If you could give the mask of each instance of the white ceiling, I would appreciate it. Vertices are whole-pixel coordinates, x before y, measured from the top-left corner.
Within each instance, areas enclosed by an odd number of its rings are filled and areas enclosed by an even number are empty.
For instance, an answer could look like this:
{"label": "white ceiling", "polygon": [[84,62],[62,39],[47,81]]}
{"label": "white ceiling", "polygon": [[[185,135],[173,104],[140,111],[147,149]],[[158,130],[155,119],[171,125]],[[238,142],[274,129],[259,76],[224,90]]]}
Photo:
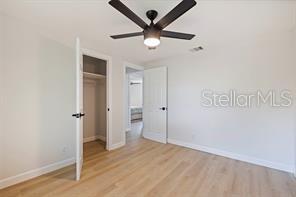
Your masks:
{"label": "white ceiling", "polygon": [[[93,49],[112,55],[117,55],[133,63],[143,64],[150,61],[166,58],[187,53],[191,53],[189,49],[201,45],[207,50],[221,50],[236,44],[238,42],[242,44],[258,39],[266,39],[266,35],[270,32],[276,33],[286,31],[292,31],[295,26],[295,2],[293,1],[231,1],[198,1],[198,5],[165,29],[170,30],[191,33],[198,35],[191,41],[185,41],[166,38],[162,38],[160,46],[155,50],[147,50],[143,43],[143,38],[139,37],[119,40],[112,40],[109,35],[140,31],[140,28],[116,10],[109,5],[107,0],[0,0],[0,10],[8,15],[10,15],[33,24],[53,35],[61,41],[68,44],[74,45],[75,36],[80,36],[84,46]],[[156,9],[159,13],[158,20],[180,2],[180,0],[121,0],[149,24],[144,12],[150,9]]]}

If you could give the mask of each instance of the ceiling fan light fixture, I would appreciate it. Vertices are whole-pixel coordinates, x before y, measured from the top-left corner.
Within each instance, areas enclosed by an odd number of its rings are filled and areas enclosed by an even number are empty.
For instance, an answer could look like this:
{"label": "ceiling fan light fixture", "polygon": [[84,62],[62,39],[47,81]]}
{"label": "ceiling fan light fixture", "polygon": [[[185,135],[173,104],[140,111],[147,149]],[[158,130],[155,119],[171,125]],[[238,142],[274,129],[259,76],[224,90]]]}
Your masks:
{"label": "ceiling fan light fixture", "polygon": [[144,39],[144,44],[150,48],[154,48],[158,46],[160,43],[160,39],[159,38],[149,37]]}
{"label": "ceiling fan light fixture", "polygon": [[154,21],[158,15],[157,11],[153,10],[148,10],[146,13],[147,18],[151,20],[150,26],[125,5],[119,0],[109,0],[109,4],[136,24],[144,30],[141,32],[130,33],[111,36],[113,39],[117,39],[133,37],[140,36],[144,35],[144,44],[150,49],[155,49],[160,43],[160,37],[164,37],[176,39],[190,40],[196,35],[191,34],[169,31],[164,30],[165,28],[197,4],[195,0],[183,0],[174,8],[167,14],[163,17],[156,23],[154,25]]}
{"label": "ceiling fan light fixture", "polygon": [[161,32],[157,29],[154,28],[154,27],[150,27],[143,31],[144,35],[144,43],[149,49],[151,48],[155,48],[160,44],[160,40]]}

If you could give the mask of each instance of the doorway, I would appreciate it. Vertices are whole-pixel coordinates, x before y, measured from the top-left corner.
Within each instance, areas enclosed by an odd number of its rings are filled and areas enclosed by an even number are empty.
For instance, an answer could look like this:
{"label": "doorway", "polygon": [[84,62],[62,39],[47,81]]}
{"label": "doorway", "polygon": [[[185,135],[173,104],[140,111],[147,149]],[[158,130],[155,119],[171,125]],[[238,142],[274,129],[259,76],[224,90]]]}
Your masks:
{"label": "doorway", "polygon": [[143,68],[138,66],[126,66],[125,72],[126,84],[125,82],[126,90],[126,104],[125,102],[126,110],[126,143],[139,139],[142,135],[143,121]]}
{"label": "doorway", "polygon": [[[112,141],[111,128],[112,123],[111,116],[111,89],[111,58],[86,49],[81,49],[80,40],[78,37],[76,40],[76,113],[71,115],[76,118],[76,181],[80,180],[83,164],[84,142],[95,140],[99,140],[103,141],[102,146],[94,149],[95,150],[110,150],[110,142]],[[85,120],[88,121],[86,125],[83,124]],[[88,94],[89,94],[87,98],[83,98]],[[86,134],[84,128],[88,130]],[[91,88],[92,85],[97,88]],[[87,90],[83,91],[85,87]],[[89,105],[91,106],[85,106],[85,104]],[[102,89],[101,93],[98,92]],[[86,108],[86,113],[84,108]],[[100,88],[96,87],[100,86]],[[86,104],[84,100],[86,100]]]}
{"label": "doorway", "polygon": [[83,55],[83,109],[85,114],[83,122],[83,140],[85,148],[92,146],[98,146],[99,150],[106,149],[107,123],[107,115],[106,111],[107,105],[106,98],[107,100],[107,61],[102,59],[97,58],[85,55]]}
{"label": "doorway", "polygon": [[125,95],[126,116],[125,120],[126,124],[126,143],[136,140],[142,137],[151,140],[162,143],[167,143],[167,67],[161,67],[146,69],[144,71],[143,67],[133,65],[131,66],[125,66],[125,87],[126,97]]}

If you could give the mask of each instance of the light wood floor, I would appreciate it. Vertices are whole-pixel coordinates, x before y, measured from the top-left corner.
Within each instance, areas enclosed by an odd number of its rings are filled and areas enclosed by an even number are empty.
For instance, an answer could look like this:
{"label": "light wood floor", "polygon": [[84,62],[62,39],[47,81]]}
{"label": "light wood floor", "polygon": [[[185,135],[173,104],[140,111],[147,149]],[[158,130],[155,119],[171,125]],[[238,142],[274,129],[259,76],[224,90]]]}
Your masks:
{"label": "light wood floor", "polygon": [[121,197],[126,196],[134,197],[147,196],[170,196],[181,196],[218,197],[222,196],[229,197],[254,197],[258,196],[267,197],[296,197],[296,182],[291,174],[262,167],[181,147],[169,144],[165,145],[140,138],[139,124],[134,126],[134,132],[128,133],[127,138],[128,143],[125,147],[114,151],[108,152],[104,150],[102,142],[92,142],[85,144],[85,154],[82,176],[82,180],[79,182],[74,181],[75,171],[74,165],[5,189],[0,191],[0,197],[21,196],[31,196],[35,197],[50,196],[66,197],[103,196]]}

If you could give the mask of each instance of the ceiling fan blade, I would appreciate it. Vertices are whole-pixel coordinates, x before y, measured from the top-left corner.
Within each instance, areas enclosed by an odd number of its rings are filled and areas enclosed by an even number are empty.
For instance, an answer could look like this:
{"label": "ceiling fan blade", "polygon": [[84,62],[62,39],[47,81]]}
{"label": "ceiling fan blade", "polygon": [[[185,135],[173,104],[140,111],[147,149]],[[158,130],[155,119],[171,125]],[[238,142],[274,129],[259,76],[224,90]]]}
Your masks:
{"label": "ceiling fan blade", "polygon": [[109,3],[109,4],[120,12],[131,20],[143,29],[145,29],[148,25],[138,16],[126,6],[119,0],[111,0]]}
{"label": "ceiling fan blade", "polygon": [[190,40],[196,36],[193,34],[182,33],[169,31],[164,31],[164,29],[161,33],[161,36],[164,37],[172,38],[181,39]]}
{"label": "ceiling fan blade", "polygon": [[125,34],[117,35],[110,36],[111,38],[116,39],[126,38],[138,36],[142,36],[143,34],[143,32],[137,32],[133,33],[129,33]]}
{"label": "ceiling fan blade", "polygon": [[168,26],[170,24],[178,18],[189,10],[197,4],[195,0],[182,0],[182,2],[177,5],[177,6],[161,19],[157,22],[155,26],[159,29],[161,30]]}

